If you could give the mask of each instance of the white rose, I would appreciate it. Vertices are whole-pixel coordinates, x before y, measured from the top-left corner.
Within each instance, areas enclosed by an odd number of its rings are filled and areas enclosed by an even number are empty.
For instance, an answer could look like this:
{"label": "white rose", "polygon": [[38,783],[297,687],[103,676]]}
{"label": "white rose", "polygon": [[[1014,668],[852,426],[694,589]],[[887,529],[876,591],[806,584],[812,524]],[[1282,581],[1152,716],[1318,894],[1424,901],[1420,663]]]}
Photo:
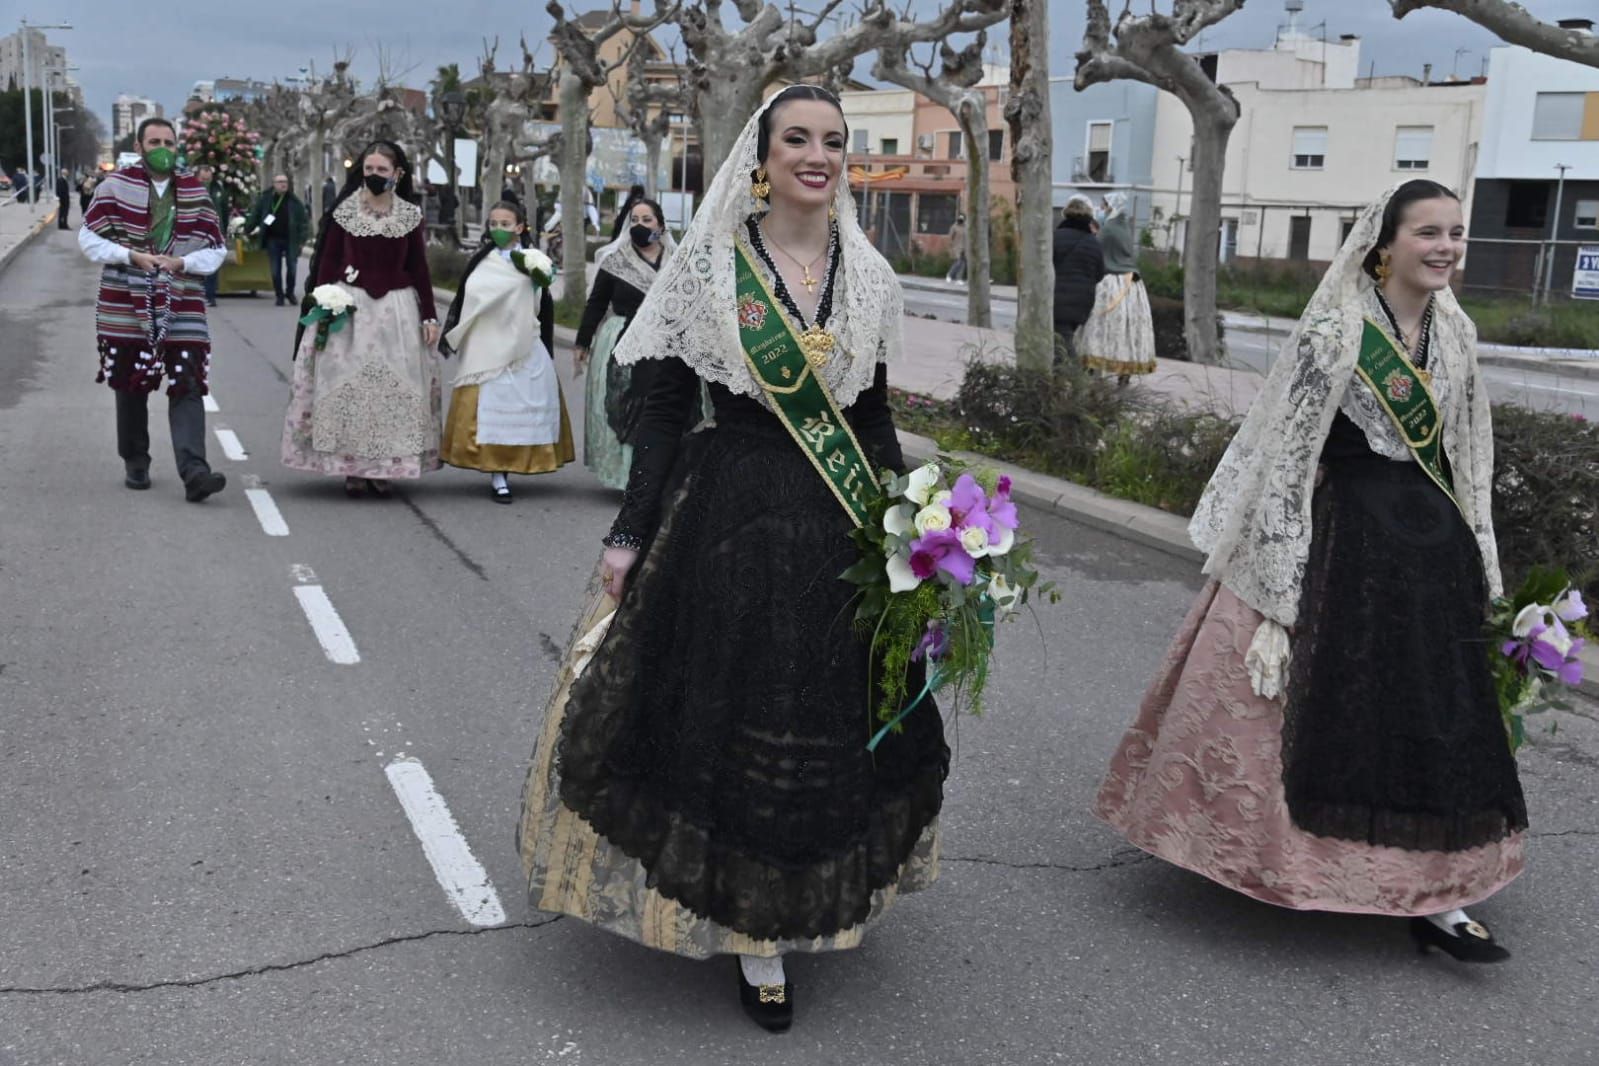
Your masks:
{"label": "white rose", "polygon": [[1005,555],[1012,549],[1015,539],[1015,530],[1002,527],[1000,539],[990,543],[988,554],[995,556]]}
{"label": "white rose", "polygon": [[536,249],[528,249],[523,252],[525,265],[532,271],[540,273],[552,277],[554,264],[552,260],[544,253]]}
{"label": "white rose", "polygon": [[920,582],[910,567],[908,551],[892,553],[886,560],[886,572],[889,578],[890,590],[896,593],[912,591],[918,587]]}
{"label": "white rose", "polygon": [[914,508],[907,504],[899,504],[888,508],[885,514],[883,522],[885,532],[894,536],[905,536],[909,534],[913,527],[915,512]]}
{"label": "white rose", "polygon": [[974,558],[980,558],[989,554],[989,538],[987,532],[979,526],[969,526],[960,531],[960,541],[966,552]]}
{"label": "white rose", "polygon": [[951,514],[947,507],[934,503],[922,508],[915,516],[914,522],[916,530],[919,534],[925,534],[931,531],[940,531],[949,529],[952,522]]}
{"label": "white rose", "polygon": [[905,494],[906,498],[919,506],[925,506],[929,501],[931,491],[939,477],[939,470],[936,464],[928,463],[909,473],[909,482]]}

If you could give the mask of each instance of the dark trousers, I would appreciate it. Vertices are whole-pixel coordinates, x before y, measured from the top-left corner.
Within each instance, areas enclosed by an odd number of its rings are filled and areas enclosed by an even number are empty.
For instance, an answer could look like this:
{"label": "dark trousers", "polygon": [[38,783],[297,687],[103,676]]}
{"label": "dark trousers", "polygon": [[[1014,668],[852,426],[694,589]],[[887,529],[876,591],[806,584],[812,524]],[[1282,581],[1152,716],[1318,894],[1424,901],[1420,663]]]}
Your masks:
{"label": "dark trousers", "polygon": [[295,291],[297,263],[297,249],[291,249],[289,240],[281,238],[268,238],[263,242],[268,254],[275,295],[279,298],[292,297]]}
{"label": "dark trousers", "polygon": [[204,292],[208,304],[213,305],[216,303],[218,291],[218,281],[220,273],[220,269],[218,271],[205,276],[203,281],[204,285]]}
{"label": "dark trousers", "polygon": [[64,230],[69,229],[68,219],[70,204],[70,199],[66,198],[59,199],[58,222],[58,228]]}
{"label": "dark trousers", "polygon": [[[191,390],[180,398],[168,398],[168,417],[170,433],[180,479],[186,482],[210,469],[206,459],[205,440],[205,422],[203,400],[199,392]],[[150,463],[148,417],[149,393],[116,391],[118,453],[128,466],[140,466],[147,471]]]}

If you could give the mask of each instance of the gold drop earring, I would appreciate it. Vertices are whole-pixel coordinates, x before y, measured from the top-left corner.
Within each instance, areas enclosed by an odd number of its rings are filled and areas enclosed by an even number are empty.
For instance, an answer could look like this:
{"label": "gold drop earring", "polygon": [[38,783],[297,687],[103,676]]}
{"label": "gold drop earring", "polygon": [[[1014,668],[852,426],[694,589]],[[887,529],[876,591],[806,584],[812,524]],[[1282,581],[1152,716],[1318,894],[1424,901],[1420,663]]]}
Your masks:
{"label": "gold drop earring", "polygon": [[1379,260],[1374,272],[1379,284],[1385,284],[1389,279],[1391,275],[1390,256],[1390,252],[1384,251],[1379,253]]}
{"label": "gold drop earring", "polygon": [[755,173],[755,179],[751,187],[751,192],[754,197],[761,200],[767,200],[770,194],[771,186],[764,166],[757,166]]}

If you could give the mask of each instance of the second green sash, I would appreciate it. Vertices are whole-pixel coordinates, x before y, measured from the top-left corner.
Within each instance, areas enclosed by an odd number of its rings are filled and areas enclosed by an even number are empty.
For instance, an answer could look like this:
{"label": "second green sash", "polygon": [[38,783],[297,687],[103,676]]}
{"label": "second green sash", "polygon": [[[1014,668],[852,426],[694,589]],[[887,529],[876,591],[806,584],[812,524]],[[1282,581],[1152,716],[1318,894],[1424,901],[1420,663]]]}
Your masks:
{"label": "second green sash", "polygon": [[741,240],[735,243],[737,312],[740,341],[748,364],[770,400],[780,420],[857,527],[869,518],[869,502],[878,490],[876,478],[850,427],[801,346],[800,339],[778,309],[776,299],[751,262]]}
{"label": "second green sash", "polygon": [[1458,507],[1449,473],[1443,462],[1441,419],[1434,397],[1422,375],[1382,329],[1368,318],[1365,322],[1356,370],[1369,387],[1397,429],[1420,467]]}

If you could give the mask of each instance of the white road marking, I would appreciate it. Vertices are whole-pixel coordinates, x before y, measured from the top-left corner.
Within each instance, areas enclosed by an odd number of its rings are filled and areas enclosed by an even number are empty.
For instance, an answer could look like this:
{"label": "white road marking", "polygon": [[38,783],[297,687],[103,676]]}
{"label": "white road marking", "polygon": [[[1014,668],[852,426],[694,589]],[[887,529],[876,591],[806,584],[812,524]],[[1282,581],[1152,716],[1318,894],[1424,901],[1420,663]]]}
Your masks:
{"label": "white road marking", "polygon": [[214,395],[208,393],[203,398],[203,402],[204,410],[208,413],[219,413],[220,409]]}
{"label": "white road marking", "polygon": [[437,879],[451,902],[468,922],[477,926],[497,926],[506,922],[506,914],[484,868],[472,853],[457,824],[422,763],[414,759],[398,759],[385,766],[385,773],[402,805]]}
{"label": "white road marking", "polygon": [[305,564],[292,564],[290,568],[291,574],[297,584],[306,585],[319,583],[312,567]]}
{"label": "white road marking", "polygon": [[269,536],[288,536],[290,532],[278,508],[267,490],[258,488],[245,488],[245,493],[265,534]]}
{"label": "white road marking", "polygon": [[215,434],[227,458],[234,461],[244,461],[249,459],[245,449],[235,432],[230,429],[220,427],[215,430]]}
{"label": "white road marking", "polygon": [[328,659],[337,664],[354,664],[360,662],[360,657],[354,641],[321,585],[302,584],[294,587],[294,593]]}

